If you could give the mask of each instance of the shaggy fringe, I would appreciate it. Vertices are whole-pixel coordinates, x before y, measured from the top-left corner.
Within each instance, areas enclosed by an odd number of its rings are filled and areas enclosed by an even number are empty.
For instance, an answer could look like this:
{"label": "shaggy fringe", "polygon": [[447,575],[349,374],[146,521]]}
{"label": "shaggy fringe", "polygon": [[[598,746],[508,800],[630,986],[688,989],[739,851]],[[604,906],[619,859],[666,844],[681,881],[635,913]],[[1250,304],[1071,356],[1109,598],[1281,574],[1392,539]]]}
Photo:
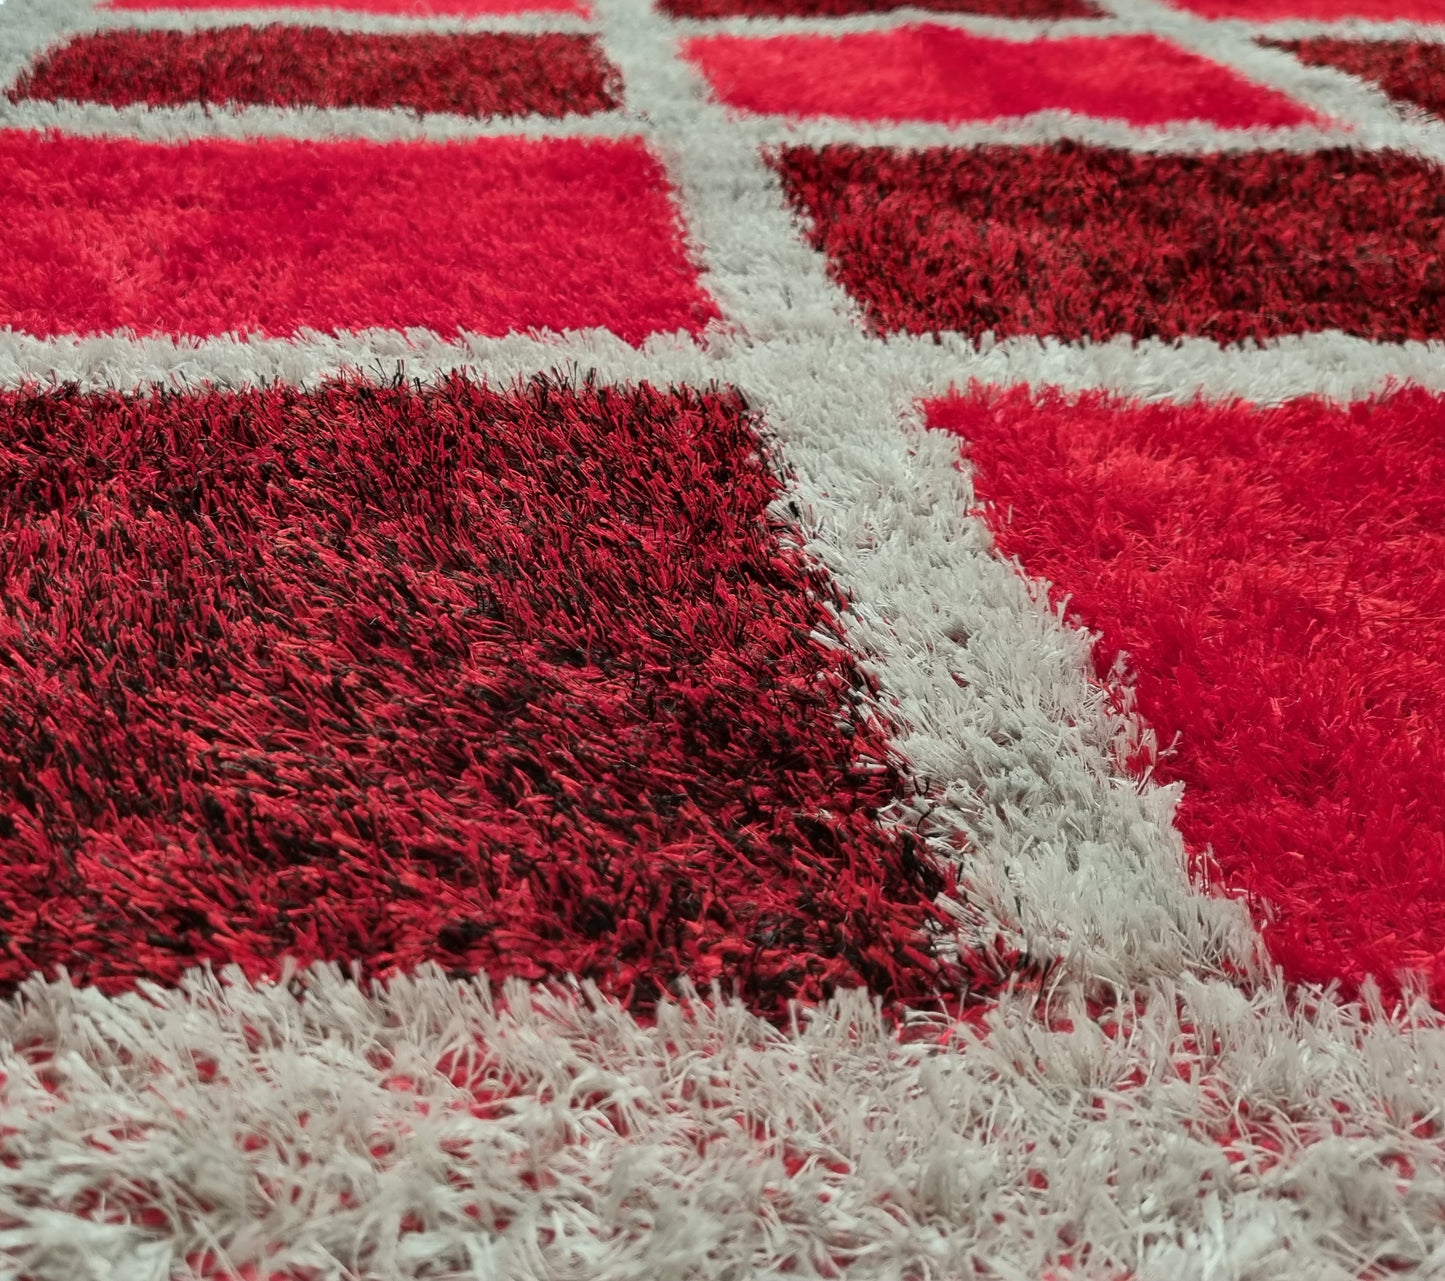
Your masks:
{"label": "shaggy fringe", "polygon": [[595,992],[457,983],[427,971],[366,992],[334,969],[318,968],[266,987],[194,973],[176,992],[152,987],[120,999],[37,979],[0,1011],[1,1247],[18,1274],[44,1281],[137,1277],[296,1276],[358,1280],[476,1276],[591,1281],[768,1276],[867,1278],[1131,1276],[1143,1281],[1341,1281],[1378,1271],[1445,1268],[1445,1158],[1438,1107],[1445,1090],[1445,1022],[1423,1002],[1393,1016],[1373,1005],[1344,1009],[1320,993],[1246,995],[1224,982],[1154,982],[1122,1001],[1087,1002],[1077,988],[1007,994],[981,1027],[924,1021],[900,1037],[861,992],[838,997],[781,1031],[732,1004],[686,997],[643,1026]]}

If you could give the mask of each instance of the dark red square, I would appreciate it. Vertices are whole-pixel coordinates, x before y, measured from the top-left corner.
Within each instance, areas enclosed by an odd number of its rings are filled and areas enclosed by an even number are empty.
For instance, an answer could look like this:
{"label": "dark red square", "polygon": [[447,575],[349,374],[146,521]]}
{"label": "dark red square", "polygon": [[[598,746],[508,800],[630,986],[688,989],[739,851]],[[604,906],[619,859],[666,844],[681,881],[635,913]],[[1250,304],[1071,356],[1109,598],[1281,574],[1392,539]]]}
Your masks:
{"label": "dark red square", "polygon": [[393,109],[475,116],[534,114],[554,117],[611,110],[619,105],[620,77],[598,50],[595,37],[562,33],[372,33],[274,24],[261,27],[243,25],[182,31],[121,29],[81,34],[43,55],[8,94],[11,99],[96,101],[110,105],[178,106],[191,103]]}
{"label": "dark red square", "polygon": [[76,979],[114,989],[144,978],[168,981],[201,960],[269,973],[283,956],[359,963],[373,974],[435,961],[454,971],[535,978],[576,973],[642,1007],[671,979],[722,980],[768,1014],[841,985],[867,984],[884,996],[923,1000],[945,982],[926,952],[942,878],[874,816],[904,787],[879,728],[858,710],[863,680],[844,654],[814,638],[835,628],[820,602],[835,594],[786,544],[768,505],[780,495],[749,414],[735,394],[565,389],[541,383],[507,396],[457,378],[430,390],[343,384],[320,390],[127,398],[62,392],[0,397],[0,983],[64,965]]}
{"label": "dark red square", "polygon": [[1445,334],[1445,268],[1438,250],[1445,236],[1445,184],[1436,165],[1401,153],[1340,150],[1158,156],[1062,142],[1053,146],[902,150],[848,146],[783,149],[775,161],[812,242],[879,331],[1052,336],[1064,340],[1200,336],[1225,343],[1336,329],[1379,341],[1428,340]]}

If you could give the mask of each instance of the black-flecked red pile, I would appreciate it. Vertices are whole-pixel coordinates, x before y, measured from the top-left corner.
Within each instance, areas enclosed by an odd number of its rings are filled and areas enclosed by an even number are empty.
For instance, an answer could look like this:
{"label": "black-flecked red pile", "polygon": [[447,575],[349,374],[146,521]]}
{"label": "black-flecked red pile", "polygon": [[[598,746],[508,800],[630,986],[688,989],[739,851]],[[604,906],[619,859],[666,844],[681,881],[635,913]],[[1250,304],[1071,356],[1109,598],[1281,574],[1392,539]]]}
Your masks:
{"label": "black-flecked red pile", "polygon": [[574,34],[454,33],[385,34],[277,24],[186,30],[112,30],[81,34],[43,56],[10,90],[9,99],[72,100],[153,107],[210,104],[379,108],[476,116],[533,114],[551,117],[607,111],[619,104],[620,75],[601,54],[594,37]]}
{"label": "black-flecked red pile", "polygon": [[1203,337],[1225,343],[1334,329],[1378,341],[1430,340],[1445,335],[1445,189],[1433,164],[1398,152],[1338,150],[1159,156],[1063,142],[1053,146],[944,148],[908,152],[853,146],[783,149],[774,160],[815,247],[826,253],[831,269],[881,331],[1053,336],[1064,340]]}
{"label": "black-flecked red pile", "polygon": [[1323,37],[1302,40],[1261,42],[1289,51],[1308,65],[1332,67],[1372,83],[1398,102],[1412,104],[1438,115],[1445,114],[1445,44],[1405,41],[1365,41]]}
{"label": "black-flecked red pile", "polygon": [[169,982],[201,960],[271,973],[281,957],[354,961],[374,975],[434,961],[463,974],[590,977],[641,1010],[675,977],[722,981],[768,1015],[844,984],[915,1002],[950,986],[927,947],[943,877],[875,818],[904,788],[880,729],[858,710],[862,678],[829,636],[832,590],[783,545],[768,506],[780,494],[744,405],[733,394],[567,391],[542,382],[505,396],[458,378],[426,391],[339,384],[320,390],[129,398],[61,392],[0,397],[0,984],[58,967],[112,990],[142,978]]}

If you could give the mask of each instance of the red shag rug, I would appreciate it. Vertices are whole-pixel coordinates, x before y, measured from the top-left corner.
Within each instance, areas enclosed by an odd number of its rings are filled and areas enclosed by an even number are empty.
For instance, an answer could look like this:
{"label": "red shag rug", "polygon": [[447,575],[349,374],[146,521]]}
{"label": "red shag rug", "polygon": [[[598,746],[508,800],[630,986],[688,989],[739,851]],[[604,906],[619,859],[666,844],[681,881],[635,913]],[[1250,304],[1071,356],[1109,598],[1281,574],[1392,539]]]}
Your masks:
{"label": "red shag rug", "polygon": [[747,1281],[1335,1281],[1445,1275],[1445,132],[1445,0],[675,0],[0,0],[0,1275],[23,1281]]}

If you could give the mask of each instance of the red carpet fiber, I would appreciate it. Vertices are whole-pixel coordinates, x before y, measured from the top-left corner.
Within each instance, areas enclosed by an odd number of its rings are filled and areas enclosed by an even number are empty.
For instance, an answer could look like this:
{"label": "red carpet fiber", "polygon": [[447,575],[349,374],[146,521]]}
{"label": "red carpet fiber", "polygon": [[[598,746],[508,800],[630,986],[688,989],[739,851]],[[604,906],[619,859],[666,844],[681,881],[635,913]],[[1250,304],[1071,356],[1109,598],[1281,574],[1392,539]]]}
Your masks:
{"label": "red carpet fiber", "polygon": [[632,1008],[650,1010],[668,978],[729,976],[751,1006],[780,1017],[789,1000],[865,984],[883,996],[923,1001],[949,982],[917,940],[946,919],[929,904],[943,877],[922,866],[909,835],[882,831],[871,816],[900,789],[887,742],[853,710],[862,678],[835,639],[818,583],[766,513],[778,487],[737,397],[534,388],[506,398],[457,377],[430,391],[338,385],[312,396],[284,390],[146,401],[107,396],[9,396],[3,404],[6,496],[5,757],[7,950],[0,983],[58,966],[111,992],[209,960],[265,976],[282,954],[307,962],[348,956],[380,975],[431,961],[462,975],[591,978]]}
{"label": "red carpet fiber", "polygon": [[964,439],[1003,550],[1058,586],[1059,600],[1099,632],[1095,659],[1106,671],[1119,661],[1129,670],[1141,713],[1171,750],[1135,759],[1160,781],[1185,784],[1176,821],[1191,849],[1213,849],[1223,884],[1268,907],[1263,933],[1276,960],[1296,979],[1358,988],[1368,974],[1392,978],[1401,967],[1423,972],[1445,992],[1445,755],[1435,727],[1445,723],[1445,652],[1439,644],[1445,611],[1445,402],[1417,391],[1343,408],[1301,398],[1280,407],[1133,405],[1094,394],[1072,399],[1020,389],[934,402],[929,419]]}
{"label": "red carpet fiber", "polygon": [[236,330],[290,336],[302,329],[426,328],[452,337],[460,329],[499,334],[515,329],[608,327],[634,343],[657,331],[698,330],[716,313],[679,247],[659,165],[636,141],[490,138],[462,147],[423,142],[386,146],[367,141],[197,140],[181,147],[109,137],[79,138],[16,131],[0,134],[0,161],[8,175],[0,199],[15,260],[0,284],[0,316],[16,328],[42,335],[115,331],[211,335]]}
{"label": "red carpet fiber", "polygon": [[8,93],[12,101],[64,99],[122,105],[177,106],[196,103],[393,108],[474,116],[538,114],[556,117],[610,110],[618,106],[616,74],[599,55],[594,38],[576,34],[449,33],[374,33],[277,24],[194,30],[112,30],[78,35],[38,62]]}
{"label": "red carpet fiber", "polygon": [[0,0],[0,1277],[29,1281],[1364,1281],[1445,1273],[1445,2],[1397,0]]}

